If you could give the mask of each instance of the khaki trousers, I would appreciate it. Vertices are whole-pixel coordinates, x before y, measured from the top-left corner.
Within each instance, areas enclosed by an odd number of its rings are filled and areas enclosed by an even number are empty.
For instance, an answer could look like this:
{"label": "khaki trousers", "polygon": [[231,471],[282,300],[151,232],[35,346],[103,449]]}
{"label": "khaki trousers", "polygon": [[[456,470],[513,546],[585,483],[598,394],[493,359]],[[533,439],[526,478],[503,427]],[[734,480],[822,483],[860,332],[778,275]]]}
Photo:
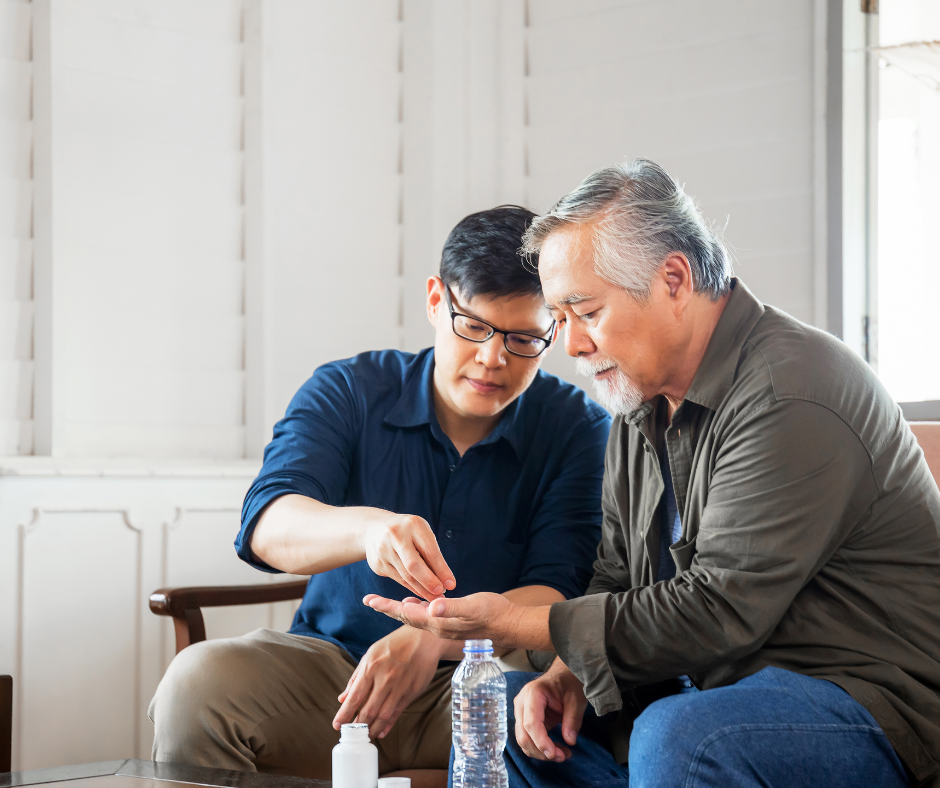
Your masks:
{"label": "khaki trousers", "polygon": [[[331,751],[340,738],[331,723],[341,704],[335,699],[345,687],[356,665],[346,652],[331,643],[308,637],[261,629],[243,637],[201,642],[185,649],[173,659],[148,709],[155,728],[152,760],[235,770],[268,772],[323,779],[330,779]],[[447,769],[451,742],[451,667],[438,669],[428,688],[405,710],[385,739],[373,741],[379,750],[379,774],[401,769]]]}

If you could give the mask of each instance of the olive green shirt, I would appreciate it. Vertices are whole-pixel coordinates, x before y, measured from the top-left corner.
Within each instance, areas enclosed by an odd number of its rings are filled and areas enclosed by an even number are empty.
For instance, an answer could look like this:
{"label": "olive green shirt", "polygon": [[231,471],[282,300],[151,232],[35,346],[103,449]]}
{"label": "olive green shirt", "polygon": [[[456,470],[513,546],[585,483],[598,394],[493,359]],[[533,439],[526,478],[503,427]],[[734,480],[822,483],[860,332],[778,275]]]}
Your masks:
{"label": "olive green shirt", "polygon": [[[702,690],[727,685],[772,666],[835,682],[871,712],[917,781],[940,786],[940,493],[900,409],[865,362],[837,340],[759,301],[737,280],[688,393],[668,424],[662,397],[613,422],[608,445],[603,493],[603,529],[594,576],[585,596],[551,606],[550,636],[560,658],[583,683],[587,696],[599,715],[619,711],[612,740],[613,755],[625,763],[632,721],[641,710],[632,688],[685,674]],[[664,485],[658,458],[665,440],[683,534],[671,549],[678,570],[675,578],[657,583],[660,513]]]}

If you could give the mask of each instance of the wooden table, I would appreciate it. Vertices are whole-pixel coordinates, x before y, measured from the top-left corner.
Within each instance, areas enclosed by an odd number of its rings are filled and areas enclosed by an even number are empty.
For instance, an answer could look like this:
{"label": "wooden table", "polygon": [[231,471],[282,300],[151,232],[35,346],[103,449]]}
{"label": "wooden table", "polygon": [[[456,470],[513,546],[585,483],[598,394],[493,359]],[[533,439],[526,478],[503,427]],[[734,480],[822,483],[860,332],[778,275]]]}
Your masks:
{"label": "wooden table", "polygon": [[0,788],[16,788],[20,786],[42,785],[46,788],[178,788],[182,785],[197,786],[209,786],[213,788],[329,788],[331,782],[288,776],[222,770],[137,760],[120,760],[114,761],[19,772],[0,773]]}

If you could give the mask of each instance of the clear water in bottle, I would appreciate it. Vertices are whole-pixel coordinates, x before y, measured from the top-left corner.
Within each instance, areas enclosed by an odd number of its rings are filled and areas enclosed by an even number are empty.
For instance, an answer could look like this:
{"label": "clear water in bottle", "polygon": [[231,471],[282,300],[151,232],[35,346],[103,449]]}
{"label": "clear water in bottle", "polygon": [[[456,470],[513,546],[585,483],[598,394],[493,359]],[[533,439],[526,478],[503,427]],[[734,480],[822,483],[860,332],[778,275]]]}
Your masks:
{"label": "clear water in bottle", "polygon": [[453,788],[508,788],[508,777],[503,757],[507,737],[506,680],[494,659],[492,640],[465,640],[464,658],[452,677],[453,718],[452,723],[452,738],[455,754],[453,773]]}

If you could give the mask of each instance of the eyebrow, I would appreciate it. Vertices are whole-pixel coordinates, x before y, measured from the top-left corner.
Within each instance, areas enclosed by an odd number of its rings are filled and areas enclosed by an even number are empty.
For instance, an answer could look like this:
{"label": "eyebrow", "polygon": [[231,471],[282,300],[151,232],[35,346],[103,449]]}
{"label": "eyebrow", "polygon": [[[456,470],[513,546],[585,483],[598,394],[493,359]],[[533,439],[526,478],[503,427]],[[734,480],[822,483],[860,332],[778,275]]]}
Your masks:
{"label": "eyebrow", "polygon": [[568,306],[592,299],[595,296],[592,296],[576,292],[569,295],[559,301],[559,306]]}

